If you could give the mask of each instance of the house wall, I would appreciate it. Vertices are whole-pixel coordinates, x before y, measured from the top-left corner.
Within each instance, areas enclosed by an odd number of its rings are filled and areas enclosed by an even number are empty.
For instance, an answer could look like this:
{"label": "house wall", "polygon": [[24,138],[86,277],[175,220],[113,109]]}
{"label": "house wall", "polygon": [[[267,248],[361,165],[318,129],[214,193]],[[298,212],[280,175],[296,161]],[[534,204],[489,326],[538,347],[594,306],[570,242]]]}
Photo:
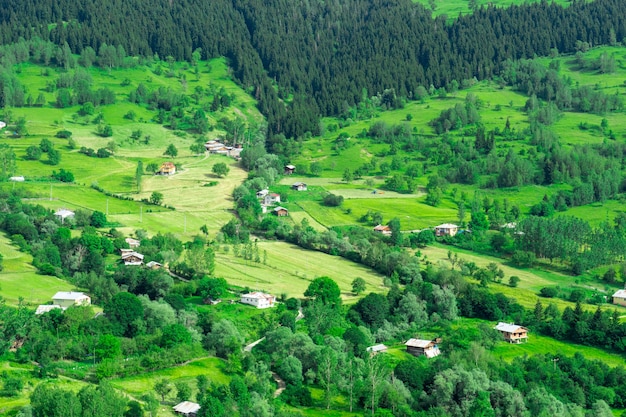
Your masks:
{"label": "house wall", "polygon": [[617,305],[626,306],[626,299],[623,298],[613,297],[613,304]]}

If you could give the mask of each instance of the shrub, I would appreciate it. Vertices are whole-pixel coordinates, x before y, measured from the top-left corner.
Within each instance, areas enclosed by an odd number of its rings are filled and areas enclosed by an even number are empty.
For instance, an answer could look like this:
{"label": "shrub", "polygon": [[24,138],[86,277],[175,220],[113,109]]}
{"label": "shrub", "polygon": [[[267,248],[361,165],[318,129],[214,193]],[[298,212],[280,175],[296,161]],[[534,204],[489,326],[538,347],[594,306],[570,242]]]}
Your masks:
{"label": "shrub", "polygon": [[558,294],[558,289],[555,287],[545,287],[540,290],[540,291],[539,295],[546,298],[553,298],[557,296]]}
{"label": "shrub", "polygon": [[329,193],[324,197],[323,201],[324,205],[332,207],[336,207],[340,206],[343,202],[344,198],[342,197],[344,196],[336,195]]}

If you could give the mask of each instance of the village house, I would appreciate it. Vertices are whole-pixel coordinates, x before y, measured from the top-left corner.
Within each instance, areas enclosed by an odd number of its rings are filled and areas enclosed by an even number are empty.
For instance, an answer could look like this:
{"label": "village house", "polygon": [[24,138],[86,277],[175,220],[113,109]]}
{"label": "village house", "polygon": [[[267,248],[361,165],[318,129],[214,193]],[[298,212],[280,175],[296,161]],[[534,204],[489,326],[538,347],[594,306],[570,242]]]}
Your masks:
{"label": "village house", "polygon": [[25,177],[23,176],[13,176],[9,178],[9,181],[18,182],[23,182],[25,181]]}
{"label": "village house", "polygon": [[507,342],[517,344],[529,341],[528,340],[528,329],[522,326],[500,322],[493,328],[498,331],[499,331]]}
{"label": "village house", "polygon": [[366,348],[366,351],[370,354],[370,358],[380,353],[386,353],[388,349],[386,345],[382,344],[378,344]]}
{"label": "village house", "polygon": [[307,191],[307,186],[305,183],[299,182],[297,182],[292,185],[292,189],[296,191]]}
{"label": "village house", "polygon": [[435,227],[435,234],[437,237],[450,236],[455,236],[458,232],[458,226],[454,224],[449,224],[445,223]]}
{"label": "village house", "polygon": [[275,208],[274,207],[273,213],[279,217],[285,217],[289,215],[288,210],[285,208],[280,206]]}
{"label": "village house", "polygon": [[282,202],[281,201],[281,199],[280,194],[275,193],[271,193],[266,195],[265,195],[263,199],[263,204],[267,205],[267,206]]}
{"label": "village house", "polygon": [[389,226],[385,225],[380,225],[380,224],[373,228],[374,232],[380,233],[386,236],[390,236],[392,233],[392,232]]}
{"label": "village house", "polygon": [[256,197],[259,199],[261,199],[265,198],[266,195],[268,195],[269,191],[268,189],[264,189],[262,190],[261,190],[256,193]]}
{"label": "village house", "polygon": [[130,238],[126,238],[125,241],[129,246],[131,248],[136,248],[140,246],[140,241],[129,237]]}
{"label": "village house", "polygon": [[626,306],[626,290],[622,289],[617,291],[612,295],[613,300],[612,301],[613,304],[617,305]]}
{"label": "village house", "polygon": [[284,174],[286,175],[290,175],[294,173],[296,168],[294,165],[285,165],[284,170]]}
{"label": "village house", "polygon": [[72,211],[64,208],[56,211],[54,214],[63,224],[65,220],[65,219],[69,219],[74,218],[75,214],[76,213]]}
{"label": "village house", "polygon": [[162,264],[158,262],[154,261],[151,261],[146,264],[146,266],[147,268],[152,269],[160,269],[162,266]]}
{"label": "village house", "polygon": [[144,255],[134,251],[130,251],[132,252],[126,252],[122,253],[121,258],[124,263],[124,265],[129,266],[138,266],[143,264]]}
{"label": "village house", "polygon": [[159,175],[172,175],[176,173],[176,167],[174,163],[170,162],[164,162],[161,166],[158,172]]}
{"label": "village house", "polygon": [[45,305],[39,305],[36,310],[35,315],[40,315],[51,311],[55,309],[61,309],[63,308],[59,305],[55,304],[50,305],[49,304]]}
{"label": "village house", "polygon": [[180,403],[173,407],[173,411],[177,414],[186,417],[196,417],[198,412],[201,407],[199,404],[189,401],[185,401]]}
{"label": "village house", "polygon": [[81,292],[68,292],[60,291],[55,294],[52,299],[54,305],[57,305],[64,309],[71,306],[76,305],[84,305],[86,306],[91,304],[91,298],[87,295]]}
{"label": "village house", "polygon": [[272,295],[261,292],[251,292],[253,293],[242,294],[240,302],[246,304],[252,305],[259,309],[273,307],[276,301],[276,297]]}
{"label": "village house", "polygon": [[432,358],[440,355],[440,351],[438,345],[441,341],[439,339],[431,340],[426,340],[413,338],[408,340],[405,344],[407,353],[411,354],[415,356],[425,356],[428,358]]}

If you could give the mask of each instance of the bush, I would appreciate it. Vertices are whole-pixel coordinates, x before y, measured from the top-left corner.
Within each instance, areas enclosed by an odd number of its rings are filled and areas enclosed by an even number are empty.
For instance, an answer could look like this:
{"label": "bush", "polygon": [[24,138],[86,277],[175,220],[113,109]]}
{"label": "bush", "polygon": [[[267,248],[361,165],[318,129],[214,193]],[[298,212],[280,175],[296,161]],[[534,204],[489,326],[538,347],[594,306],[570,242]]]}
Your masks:
{"label": "bush", "polygon": [[59,181],[69,183],[74,182],[74,174],[69,171],[65,171],[65,170],[61,168],[59,172],[53,171],[52,176],[55,179]]}
{"label": "bush", "polygon": [[558,294],[558,289],[555,287],[545,287],[540,290],[540,291],[539,295],[546,298],[553,298],[557,296]]}
{"label": "bush", "polygon": [[520,280],[520,278],[516,276],[511,276],[509,279],[509,285],[514,288],[517,287],[518,284]]}
{"label": "bush", "polygon": [[526,251],[516,251],[512,257],[512,261],[516,266],[521,267],[532,267],[536,261],[536,257],[534,253]]}
{"label": "bush", "polygon": [[71,138],[72,134],[72,132],[67,130],[59,130],[55,135],[55,137],[64,139],[68,139]]}
{"label": "bush", "polygon": [[329,193],[324,197],[323,201],[324,205],[332,207],[336,207],[340,206],[343,202],[344,198],[342,197],[344,196],[336,195]]}

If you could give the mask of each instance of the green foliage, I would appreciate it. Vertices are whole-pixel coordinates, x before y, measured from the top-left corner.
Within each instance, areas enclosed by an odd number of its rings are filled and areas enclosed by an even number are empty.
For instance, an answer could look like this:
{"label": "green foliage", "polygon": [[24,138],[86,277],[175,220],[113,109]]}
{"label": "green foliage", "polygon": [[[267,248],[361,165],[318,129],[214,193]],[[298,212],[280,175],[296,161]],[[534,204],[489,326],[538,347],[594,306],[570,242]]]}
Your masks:
{"label": "green foliage", "polygon": [[225,177],[230,172],[230,168],[224,163],[215,163],[212,168],[212,172],[219,177]]}
{"label": "green foliage", "polygon": [[178,151],[174,144],[169,144],[164,153],[164,155],[174,158],[178,155]]}
{"label": "green foliage", "polygon": [[366,287],[366,283],[364,279],[359,277],[356,277],[352,282],[352,292],[357,295],[365,291]]}

